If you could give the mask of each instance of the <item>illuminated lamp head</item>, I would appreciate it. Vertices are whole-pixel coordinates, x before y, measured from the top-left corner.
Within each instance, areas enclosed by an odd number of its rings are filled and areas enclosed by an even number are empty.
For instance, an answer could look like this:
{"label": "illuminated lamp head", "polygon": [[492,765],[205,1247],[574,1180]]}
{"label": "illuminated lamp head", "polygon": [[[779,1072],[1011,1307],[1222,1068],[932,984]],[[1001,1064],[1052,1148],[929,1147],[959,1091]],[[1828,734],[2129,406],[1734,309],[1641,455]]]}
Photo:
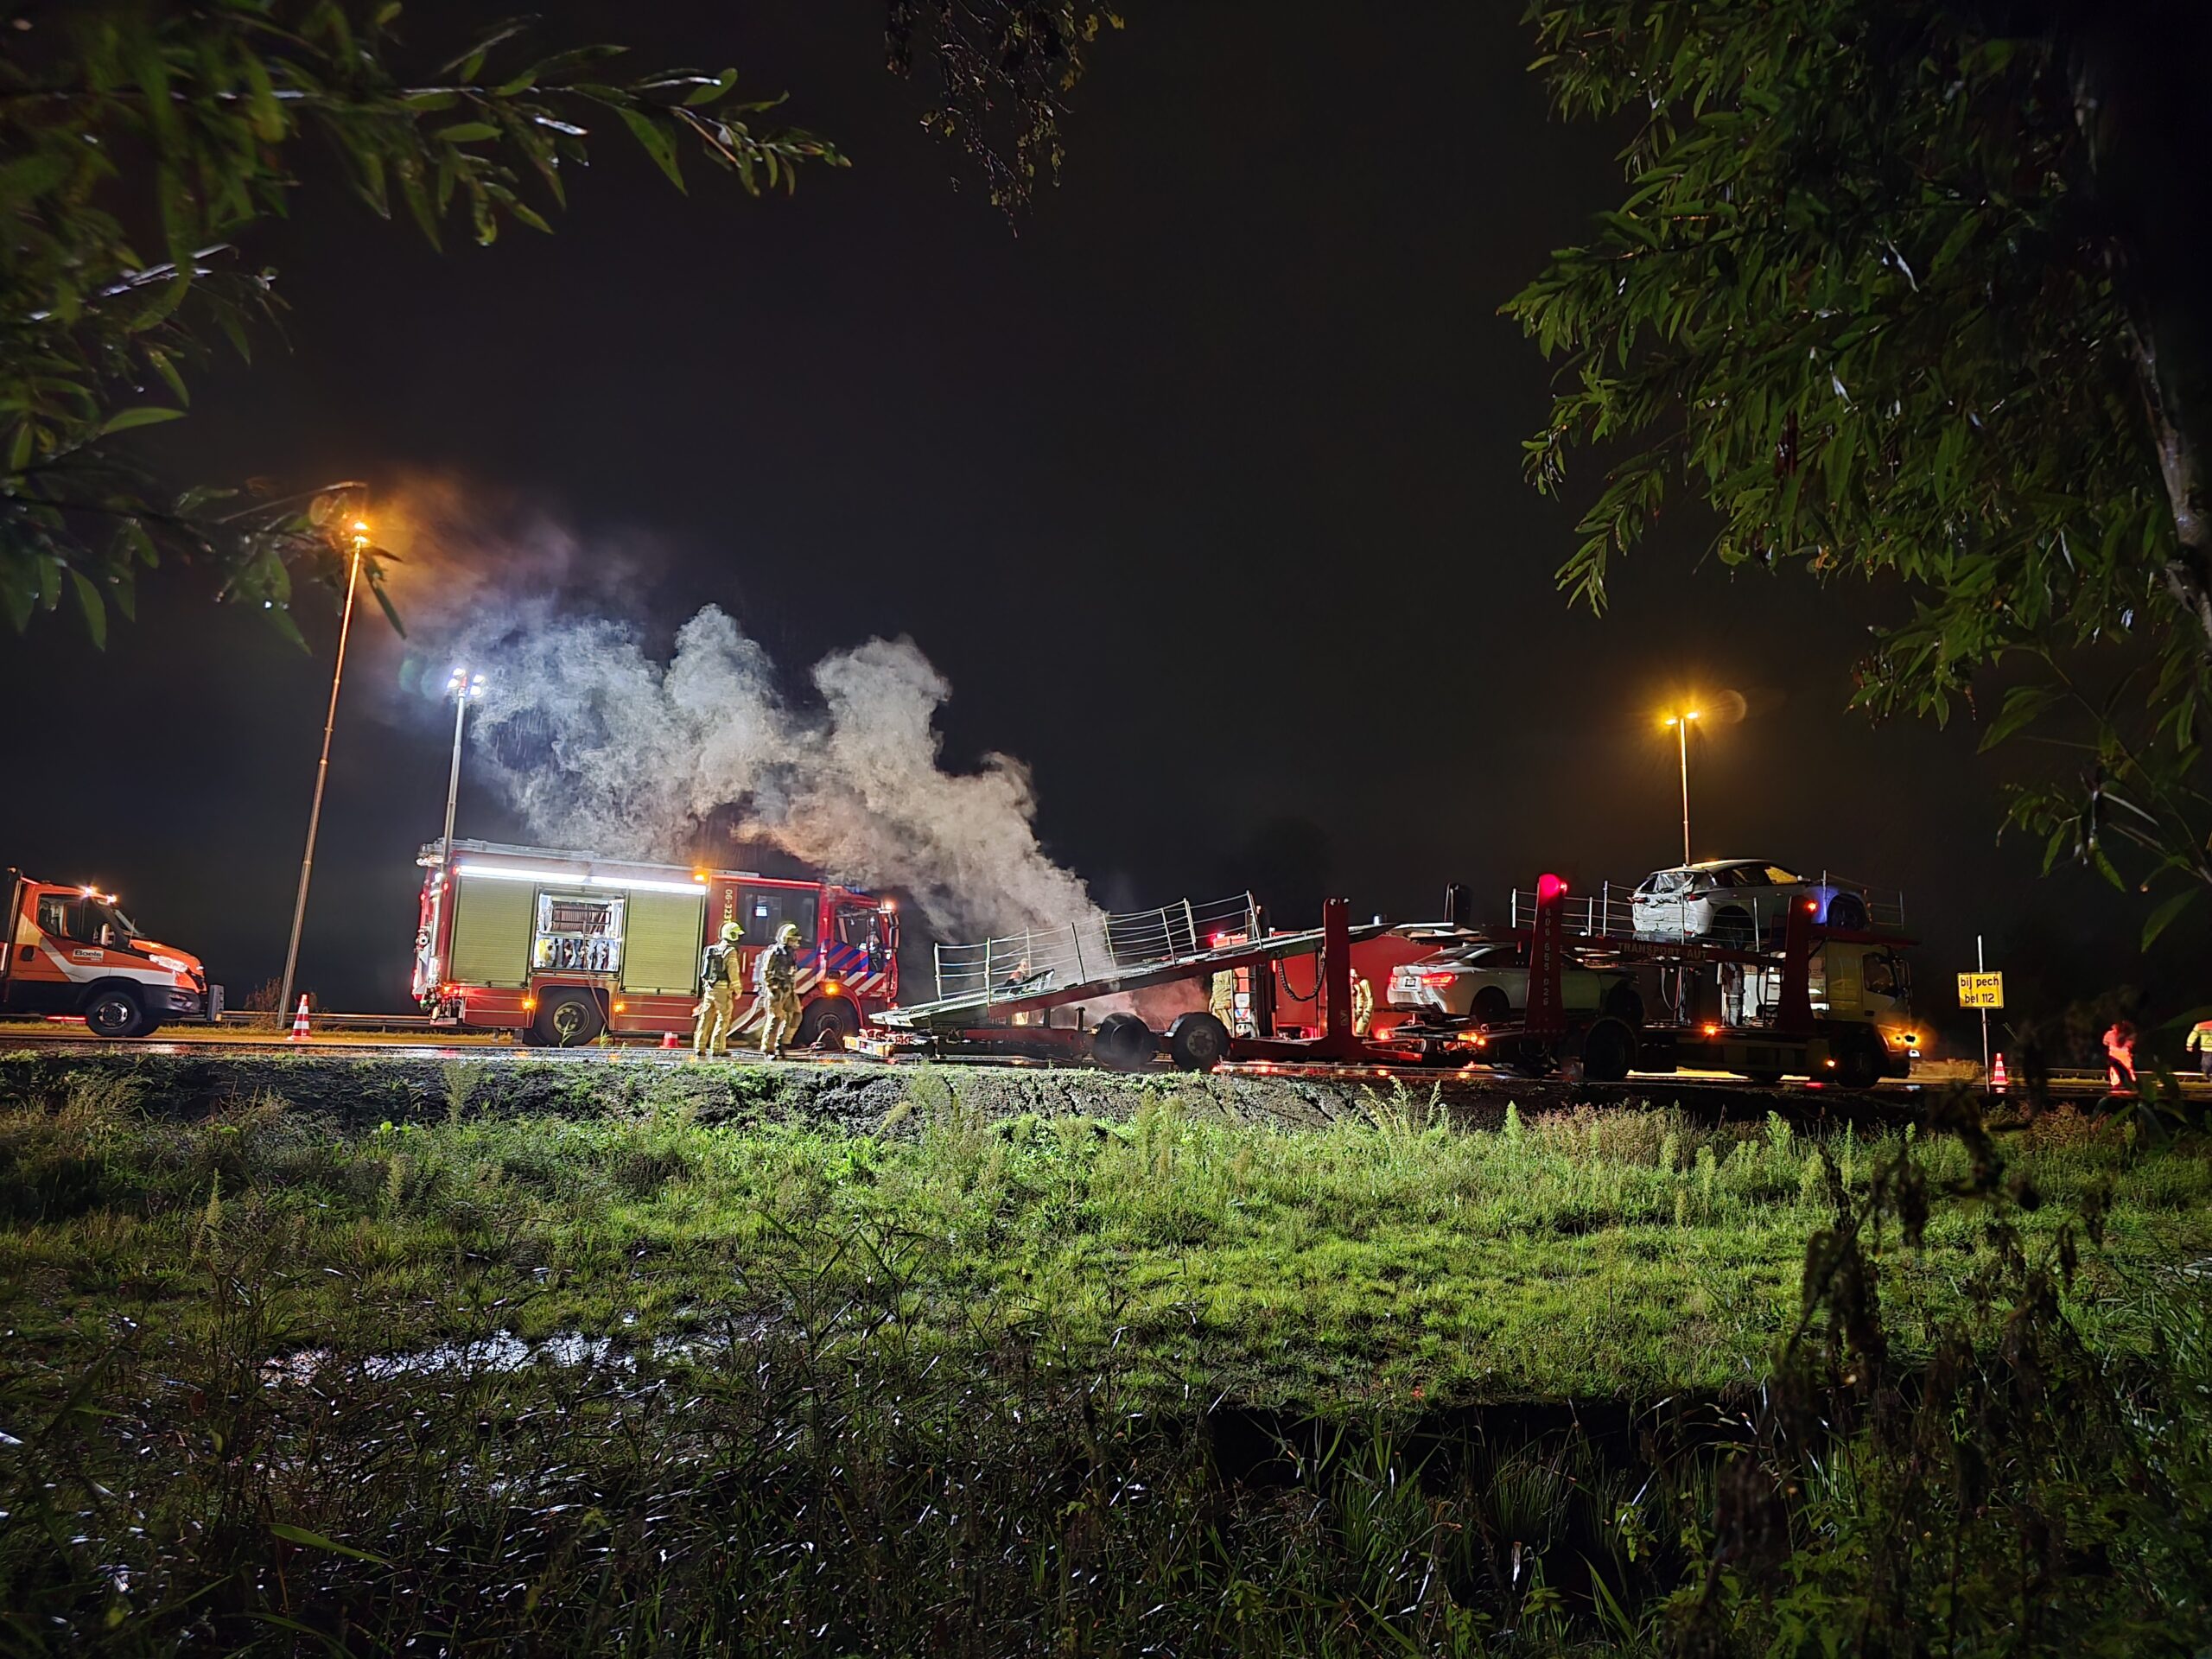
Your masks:
{"label": "illuminated lamp head", "polygon": [[1540,876],[1536,889],[1539,903],[1551,903],[1567,893],[1567,884],[1565,880],[1554,874],[1547,873]]}

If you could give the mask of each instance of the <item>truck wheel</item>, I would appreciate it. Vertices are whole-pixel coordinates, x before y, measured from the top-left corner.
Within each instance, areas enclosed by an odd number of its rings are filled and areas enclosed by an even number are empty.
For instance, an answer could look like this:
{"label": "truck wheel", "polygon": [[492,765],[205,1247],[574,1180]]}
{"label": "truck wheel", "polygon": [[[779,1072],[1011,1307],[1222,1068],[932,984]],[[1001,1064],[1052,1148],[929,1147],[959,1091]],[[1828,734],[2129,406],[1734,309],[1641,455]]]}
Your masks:
{"label": "truck wheel", "polygon": [[1842,1086],[1854,1090],[1872,1089],[1878,1084],[1885,1068],[1886,1057],[1878,1038],[1869,1029],[1852,1032],[1831,1045],[1838,1080]]}
{"label": "truck wheel", "polygon": [[1496,986],[1489,986],[1483,988],[1474,998],[1471,1009],[1471,1018],[1478,1026],[1503,1025],[1511,1019],[1512,1011],[1506,992]]}
{"label": "truck wheel", "polygon": [[606,1022],[595,999],[582,990],[550,995],[540,1009],[536,1024],[537,1033],[543,1046],[563,1047],[585,1046],[594,1040],[603,1032]]}
{"label": "truck wheel", "polygon": [[1099,1065],[1116,1071],[1139,1071],[1149,1065],[1158,1052],[1158,1035],[1134,1014],[1123,1012],[1108,1015],[1095,1030],[1092,1039],[1092,1054]]}
{"label": "truck wheel", "polygon": [[1613,1083],[1625,1080],[1636,1058],[1637,1039],[1633,1030],[1621,1019],[1607,1015],[1593,1023],[1583,1038],[1580,1054],[1586,1078],[1592,1082]]}
{"label": "truck wheel", "polygon": [[1213,1071],[1229,1054],[1230,1034],[1221,1020],[1211,1013],[1193,1011],[1180,1014],[1169,1027],[1166,1039],[1174,1065],[1182,1071],[1201,1072]]}
{"label": "truck wheel", "polygon": [[89,1033],[110,1040],[127,1039],[142,1035],[151,1027],[137,998],[127,989],[116,985],[97,988],[84,1007],[83,1016]]}
{"label": "truck wheel", "polygon": [[796,1039],[798,1046],[805,1049],[819,1046],[825,1033],[836,1033],[836,1048],[842,1052],[858,1034],[861,1026],[857,1009],[841,998],[825,997],[816,1000],[804,1009]]}

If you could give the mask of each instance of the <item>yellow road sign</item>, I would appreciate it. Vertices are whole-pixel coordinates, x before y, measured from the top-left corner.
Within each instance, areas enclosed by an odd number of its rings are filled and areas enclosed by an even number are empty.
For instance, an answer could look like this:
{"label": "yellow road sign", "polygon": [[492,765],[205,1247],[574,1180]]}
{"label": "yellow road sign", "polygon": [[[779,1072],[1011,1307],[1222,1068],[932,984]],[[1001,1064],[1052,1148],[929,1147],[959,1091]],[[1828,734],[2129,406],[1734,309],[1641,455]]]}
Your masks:
{"label": "yellow road sign", "polygon": [[1959,1001],[1961,1008],[1986,1008],[2000,1009],[2005,1007],[2002,972],[1978,972],[1957,974]]}

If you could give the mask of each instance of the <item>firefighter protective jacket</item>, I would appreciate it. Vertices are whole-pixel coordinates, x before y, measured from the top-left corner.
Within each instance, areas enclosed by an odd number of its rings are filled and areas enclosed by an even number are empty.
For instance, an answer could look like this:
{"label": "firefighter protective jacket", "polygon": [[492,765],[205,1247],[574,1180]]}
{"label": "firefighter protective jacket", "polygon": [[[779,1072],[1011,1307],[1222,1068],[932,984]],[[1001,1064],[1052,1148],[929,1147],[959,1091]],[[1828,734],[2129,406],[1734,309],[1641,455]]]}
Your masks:
{"label": "firefighter protective jacket", "polygon": [[797,965],[795,954],[788,945],[780,942],[761,954],[757,965],[758,990],[763,994],[792,991],[796,988]]}
{"label": "firefighter protective jacket", "polygon": [[733,959],[737,956],[738,947],[719,942],[708,947],[703,954],[700,975],[700,989],[703,991],[718,983],[729,983],[734,986],[739,979],[738,965]]}

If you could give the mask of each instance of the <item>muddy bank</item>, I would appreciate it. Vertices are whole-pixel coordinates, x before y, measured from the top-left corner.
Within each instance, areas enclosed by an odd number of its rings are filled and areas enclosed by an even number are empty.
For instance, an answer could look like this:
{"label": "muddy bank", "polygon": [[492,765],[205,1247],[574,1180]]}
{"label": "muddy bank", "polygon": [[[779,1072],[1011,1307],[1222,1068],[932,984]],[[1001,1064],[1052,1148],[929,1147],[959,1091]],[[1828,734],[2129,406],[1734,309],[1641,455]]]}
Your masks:
{"label": "muddy bank", "polygon": [[542,1058],[499,1052],[463,1059],[358,1052],[58,1052],[24,1049],[0,1054],[0,1103],[56,1101],[84,1081],[126,1081],[145,1110],[195,1118],[265,1093],[331,1118],[346,1131],[461,1116],[605,1116],[677,1110],[710,1123],[803,1122],[856,1133],[909,1130],[917,1119],[954,1109],[993,1120],[1029,1114],[1127,1118],[1149,1094],[1198,1115],[1297,1128],[1395,1113],[1427,1114],[1431,1098],[1464,1127],[1496,1128],[1510,1101],[1526,1113],[1583,1103],[1673,1105],[1700,1116],[1758,1116],[1777,1109],[1802,1122],[1897,1122],[1911,1111],[1911,1097],[1874,1098],[1640,1081],[1621,1085],[1573,1084],[1469,1074],[1389,1080],[1163,1072],[1136,1077],[1087,1070],[995,1066],[680,1061],[630,1051]]}

